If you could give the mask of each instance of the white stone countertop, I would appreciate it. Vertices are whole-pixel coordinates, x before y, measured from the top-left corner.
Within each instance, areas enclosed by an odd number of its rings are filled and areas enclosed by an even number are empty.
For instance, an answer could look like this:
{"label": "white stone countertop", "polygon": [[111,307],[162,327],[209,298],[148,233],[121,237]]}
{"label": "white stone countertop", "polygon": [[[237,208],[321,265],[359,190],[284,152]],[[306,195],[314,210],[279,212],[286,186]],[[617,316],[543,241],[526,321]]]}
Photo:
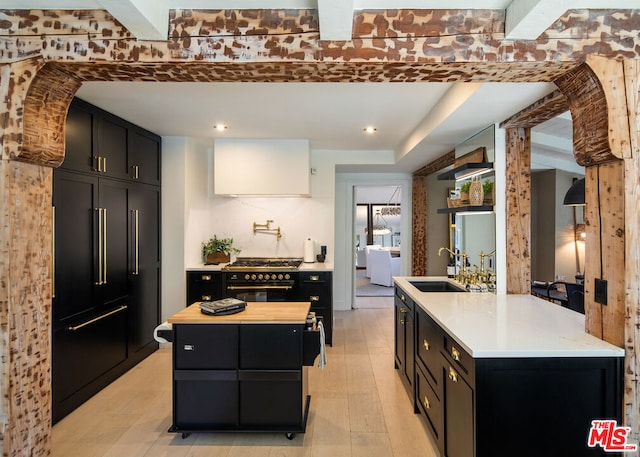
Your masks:
{"label": "white stone countertop", "polygon": [[445,277],[394,277],[395,284],[402,288],[408,296],[430,316],[474,358],[553,357],[623,357],[625,353],[623,349],[603,341],[585,332],[585,316],[531,295],[498,295],[491,293],[453,292],[421,292],[409,282],[433,280],[455,282]]}

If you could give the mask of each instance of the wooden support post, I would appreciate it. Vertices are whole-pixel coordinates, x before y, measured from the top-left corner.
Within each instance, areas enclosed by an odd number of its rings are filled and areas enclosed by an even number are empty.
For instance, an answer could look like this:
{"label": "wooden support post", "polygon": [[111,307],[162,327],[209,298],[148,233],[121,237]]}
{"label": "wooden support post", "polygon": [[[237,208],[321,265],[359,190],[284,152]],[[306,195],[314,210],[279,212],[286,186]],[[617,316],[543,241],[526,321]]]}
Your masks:
{"label": "wooden support post", "polygon": [[507,248],[507,294],[530,294],[531,268],[530,248],[531,228],[531,198],[530,191],[531,187],[530,166],[530,128],[507,128],[506,133],[507,140],[506,163],[506,238],[509,244]]}
{"label": "wooden support post", "polygon": [[421,276],[426,275],[427,260],[426,256],[427,246],[427,176],[414,176],[412,188],[412,275],[417,276]]}
{"label": "wooden support post", "polygon": [[[624,261],[624,246],[625,242],[624,231],[625,216],[624,205],[624,169],[622,160],[586,168],[586,217],[587,247],[585,254],[585,299],[586,331],[619,347],[624,346],[624,286],[625,282]],[[607,306],[595,301],[596,280],[605,280],[607,284]]]}
{"label": "wooden support post", "polygon": [[[640,372],[640,311],[640,211],[637,204],[640,199],[640,60],[624,61],[623,66],[625,81],[630,143],[629,157],[624,160],[625,168],[624,172],[625,218],[625,297],[624,347],[626,352],[625,363],[624,408],[625,425],[630,427],[631,433],[629,441],[640,444],[640,389],[638,376]],[[636,455],[640,455],[640,450]]]}

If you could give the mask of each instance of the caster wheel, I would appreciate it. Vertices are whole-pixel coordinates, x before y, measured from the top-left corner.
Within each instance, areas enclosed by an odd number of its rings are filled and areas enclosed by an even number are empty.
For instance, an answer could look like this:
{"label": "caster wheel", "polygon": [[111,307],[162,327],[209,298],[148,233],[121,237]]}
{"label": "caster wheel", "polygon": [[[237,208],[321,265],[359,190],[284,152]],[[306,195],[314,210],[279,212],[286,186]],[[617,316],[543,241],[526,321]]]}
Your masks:
{"label": "caster wheel", "polygon": [[188,438],[191,434],[192,433],[185,433],[187,432],[181,434],[182,439],[184,439]]}
{"label": "caster wheel", "polygon": [[286,437],[288,440],[292,440],[295,436],[295,433],[288,432],[287,434],[286,432]]}

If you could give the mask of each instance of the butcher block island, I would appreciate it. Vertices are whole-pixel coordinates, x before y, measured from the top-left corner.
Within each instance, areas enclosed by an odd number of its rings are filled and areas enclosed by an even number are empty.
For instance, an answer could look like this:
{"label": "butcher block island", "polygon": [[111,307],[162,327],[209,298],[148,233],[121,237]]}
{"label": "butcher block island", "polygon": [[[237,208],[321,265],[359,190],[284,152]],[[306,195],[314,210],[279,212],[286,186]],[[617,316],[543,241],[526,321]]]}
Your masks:
{"label": "butcher block island", "polygon": [[[588,446],[592,420],[614,420],[621,426],[624,350],[585,333],[585,316],[530,295],[497,295],[489,293],[447,292],[457,285],[446,278],[414,277],[395,277],[395,365],[414,407],[432,433],[443,457],[579,456],[612,455],[600,446]],[[430,287],[429,281],[440,283],[451,282],[451,288]]]}
{"label": "butcher block island", "polygon": [[296,433],[305,431],[310,400],[304,366],[312,365],[320,350],[320,330],[307,328],[306,319],[310,309],[310,302],[249,302],[244,310],[236,314],[217,316],[205,315],[200,310],[199,303],[195,303],[176,314],[167,321],[173,325],[173,424],[169,431],[181,433],[184,438],[192,432],[223,431],[255,431],[284,432],[290,440]]}

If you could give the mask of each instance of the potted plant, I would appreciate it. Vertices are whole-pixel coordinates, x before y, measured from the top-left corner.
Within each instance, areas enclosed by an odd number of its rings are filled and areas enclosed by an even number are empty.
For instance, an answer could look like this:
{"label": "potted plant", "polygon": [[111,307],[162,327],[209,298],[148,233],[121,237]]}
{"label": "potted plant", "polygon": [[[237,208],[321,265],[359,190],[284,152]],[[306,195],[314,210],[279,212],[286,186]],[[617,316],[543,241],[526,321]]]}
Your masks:
{"label": "potted plant", "polygon": [[494,203],[494,182],[490,180],[487,180],[483,182],[483,187],[485,203],[489,205],[493,205]]}
{"label": "potted plant", "polygon": [[460,199],[462,204],[464,205],[469,203],[469,190],[471,185],[471,181],[467,181],[463,183],[462,183],[460,187]]}
{"label": "potted plant", "polygon": [[214,237],[205,242],[202,243],[202,253],[205,260],[205,264],[210,264],[229,263],[231,254],[236,254],[240,252],[240,249],[233,247],[233,238],[218,238],[214,234]]}

